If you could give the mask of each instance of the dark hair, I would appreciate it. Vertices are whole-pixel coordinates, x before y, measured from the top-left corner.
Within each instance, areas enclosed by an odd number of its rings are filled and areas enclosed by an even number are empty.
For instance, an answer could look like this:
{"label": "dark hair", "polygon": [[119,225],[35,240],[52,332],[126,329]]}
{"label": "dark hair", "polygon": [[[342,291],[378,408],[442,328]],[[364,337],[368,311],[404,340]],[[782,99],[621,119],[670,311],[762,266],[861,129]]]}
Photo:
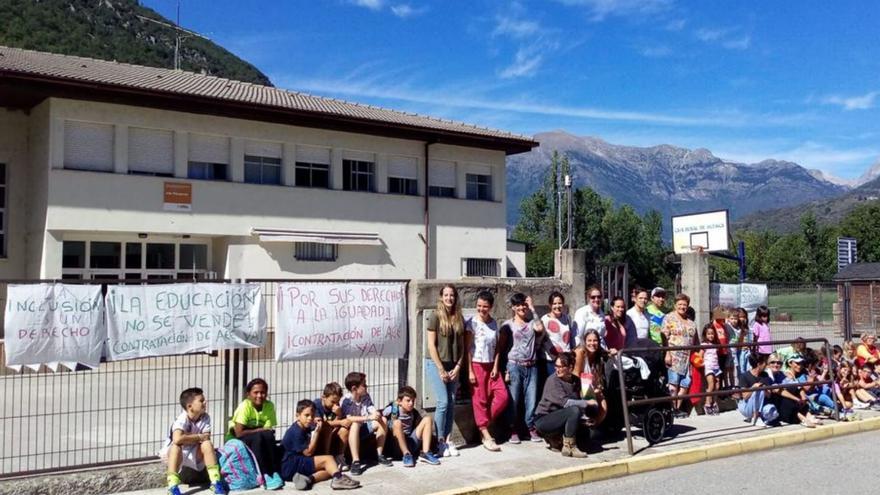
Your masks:
{"label": "dark hair", "polygon": [[690,320],[695,321],[696,317],[696,313],[694,308],[692,306],[688,306],[688,307],[686,311],[686,315]]}
{"label": "dark hair", "polygon": [[269,389],[268,384],[264,379],[260,378],[254,378],[247,383],[245,387],[245,392],[250,393],[253,388],[258,385],[262,385],[265,389],[267,393]]}
{"label": "dark hair", "polygon": [[834,345],[832,348],[832,353],[838,353],[842,354],[843,352],[843,351],[842,347],[838,345]]}
{"label": "dark hair", "polygon": [[331,382],[326,384],[323,390],[322,397],[329,397],[335,395],[341,398],[343,394],[343,390],[341,386],[336,382]]}
{"label": "dark hair", "polygon": [[356,388],[365,383],[366,379],[366,374],[359,372],[349,372],[344,381],[346,390],[351,391]]}
{"label": "dark hair", "polygon": [[679,301],[683,300],[690,304],[690,300],[691,301],[689,296],[683,293],[677,293],[674,299],[675,304]]}
{"label": "dark hair", "polygon": [[[701,340],[706,343],[706,338],[707,334],[710,329],[714,330],[715,329],[713,323],[708,323],[702,328],[701,333]],[[717,335],[717,331],[715,337],[715,342],[720,342]]]}
{"label": "dark hair", "polygon": [[476,299],[478,300],[482,300],[487,303],[491,306],[494,306],[494,295],[490,292],[486,290],[482,290],[477,294]]}
{"label": "dark hair", "polygon": [[765,317],[769,319],[770,315],[770,311],[768,307],[764,305],[762,305],[757,308],[755,317],[756,319],[760,317]]}
{"label": "dark hair", "polygon": [[415,400],[417,396],[417,392],[413,387],[409,386],[404,386],[399,389],[397,396],[397,400],[401,400],[406,397],[408,397]]}
{"label": "dark hair", "polygon": [[751,368],[757,368],[761,364],[766,363],[766,356],[753,352],[748,355],[748,361]]}
{"label": "dark hair", "polygon": [[573,353],[569,352],[562,352],[557,355],[557,359],[562,363],[562,365],[569,368],[573,366],[575,362],[575,358]]}
{"label": "dark hair", "polygon": [[511,295],[509,299],[509,303],[511,307],[526,304],[526,296],[522,293],[518,292]]}
{"label": "dark hair", "polygon": [[179,397],[179,401],[182,408],[186,410],[187,406],[193,402],[198,396],[203,396],[204,394],[203,389],[196,387],[192,387],[182,391]]}
{"label": "dark hair", "polygon": [[644,292],[650,297],[650,292],[646,289],[642,287],[638,286],[634,286],[632,293],[636,296],[641,293]]}
{"label": "dark hair", "polygon": [[315,404],[312,400],[304,399],[297,402],[296,409],[295,409],[297,416],[301,413],[306,409],[310,408],[315,409]]}
{"label": "dark hair", "polygon": [[563,294],[558,291],[554,291],[550,293],[548,300],[548,306],[552,306],[554,301],[557,297],[561,299],[563,304],[565,303],[565,298]]}

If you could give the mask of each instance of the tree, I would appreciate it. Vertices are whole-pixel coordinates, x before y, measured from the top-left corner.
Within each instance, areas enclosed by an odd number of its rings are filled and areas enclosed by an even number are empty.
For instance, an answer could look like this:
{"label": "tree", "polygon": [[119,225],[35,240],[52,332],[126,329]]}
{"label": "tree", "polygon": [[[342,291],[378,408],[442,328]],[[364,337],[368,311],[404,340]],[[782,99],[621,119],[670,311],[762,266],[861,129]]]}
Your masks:
{"label": "tree", "polygon": [[808,263],[807,269],[802,276],[807,281],[815,281],[819,280],[819,272],[822,262],[821,255],[822,251],[821,238],[821,232],[815,216],[810,209],[800,218],[801,234],[807,249],[806,255]]}
{"label": "tree", "polygon": [[586,250],[586,270],[588,274],[594,273],[597,267],[608,251],[608,238],[603,221],[608,211],[612,209],[611,201],[604,198],[588,187],[584,187],[573,192],[573,220],[575,236],[574,248]]}
{"label": "tree", "polygon": [[880,262],[880,202],[873,202],[869,204],[860,205],[844,218],[840,226],[840,231],[843,236],[852,237],[857,239],[858,260],[864,262]]}
{"label": "tree", "polygon": [[789,234],[781,237],[775,241],[765,253],[764,268],[765,280],[785,282],[803,282],[805,273],[809,271],[812,262],[809,256],[809,249],[801,234]]}

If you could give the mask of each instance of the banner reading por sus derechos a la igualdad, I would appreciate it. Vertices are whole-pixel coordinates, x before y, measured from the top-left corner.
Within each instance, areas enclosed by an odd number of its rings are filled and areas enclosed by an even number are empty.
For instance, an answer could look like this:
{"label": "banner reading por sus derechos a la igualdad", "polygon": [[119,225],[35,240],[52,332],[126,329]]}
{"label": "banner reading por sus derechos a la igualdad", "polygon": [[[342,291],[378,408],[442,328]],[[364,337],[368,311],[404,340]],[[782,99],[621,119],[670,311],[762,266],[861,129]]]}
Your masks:
{"label": "banner reading por sus derechos a la igualdad", "polygon": [[283,283],[279,285],[276,297],[276,323],[275,354],[278,361],[332,357],[380,357],[401,358],[406,350],[406,289],[404,283],[392,282],[363,282],[341,283],[316,282],[312,283]]}

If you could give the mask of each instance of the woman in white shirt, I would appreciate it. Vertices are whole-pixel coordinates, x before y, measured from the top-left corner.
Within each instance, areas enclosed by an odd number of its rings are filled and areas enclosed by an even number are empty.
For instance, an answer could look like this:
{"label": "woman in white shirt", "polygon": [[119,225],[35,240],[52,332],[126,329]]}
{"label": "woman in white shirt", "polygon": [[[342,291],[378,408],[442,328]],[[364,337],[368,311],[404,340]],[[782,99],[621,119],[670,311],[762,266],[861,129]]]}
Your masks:
{"label": "woman in white shirt", "polygon": [[546,361],[546,373],[544,377],[554,376],[555,372],[555,358],[559,353],[572,351],[574,348],[574,340],[571,329],[571,321],[568,315],[565,311],[565,298],[560,292],[555,291],[550,294],[548,304],[551,311],[541,317],[542,321],[546,330],[545,334],[552,345],[554,352],[548,350],[544,352]]}
{"label": "woman in white shirt", "polygon": [[509,398],[502,374],[499,369],[500,361],[500,350],[505,347],[504,336],[498,332],[498,325],[491,315],[491,311],[494,304],[494,297],[489,291],[482,291],[477,295],[476,310],[477,314],[469,319],[465,325],[470,367],[469,379],[473,390],[472,400],[475,422],[481,434],[483,446],[490,451],[501,451],[488,429],[489,425],[505,411]]}

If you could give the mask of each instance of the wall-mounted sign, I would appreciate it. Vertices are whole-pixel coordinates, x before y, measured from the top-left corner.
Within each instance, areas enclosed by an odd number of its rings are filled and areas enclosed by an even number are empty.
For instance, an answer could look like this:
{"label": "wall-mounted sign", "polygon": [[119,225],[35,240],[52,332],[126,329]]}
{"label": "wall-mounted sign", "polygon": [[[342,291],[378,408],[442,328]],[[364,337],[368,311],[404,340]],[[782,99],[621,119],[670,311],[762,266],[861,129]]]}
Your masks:
{"label": "wall-mounted sign", "polygon": [[725,251],[729,249],[728,241],[729,237],[728,229],[729,219],[727,210],[715,211],[676,216],[672,216],[673,246],[675,254],[691,253],[699,250],[706,251]]}
{"label": "wall-mounted sign", "polygon": [[168,182],[164,182],[164,198],[163,209],[167,211],[192,211],[192,184],[188,183]]}

